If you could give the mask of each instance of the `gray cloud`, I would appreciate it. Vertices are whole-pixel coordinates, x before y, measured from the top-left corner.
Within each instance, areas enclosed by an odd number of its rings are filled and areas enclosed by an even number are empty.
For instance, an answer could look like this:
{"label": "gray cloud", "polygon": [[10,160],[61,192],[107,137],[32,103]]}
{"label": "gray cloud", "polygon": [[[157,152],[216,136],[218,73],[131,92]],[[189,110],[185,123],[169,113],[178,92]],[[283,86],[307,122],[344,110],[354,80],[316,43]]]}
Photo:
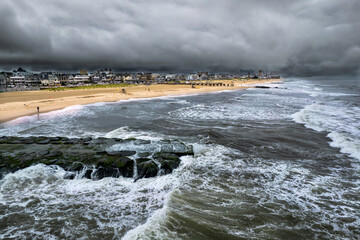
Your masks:
{"label": "gray cloud", "polygon": [[69,70],[77,70],[84,67],[90,69],[108,67],[120,70],[141,71],[191,71],[198,70],[221,71],[234,71],[244,68],[258,68],[296,75],[360,74],[360,2],[356,0],[298,0],[294,1],[282,0],[227,0],[223,1],[209,0],[177,0],[173,1],[159,0],[152,1],[144,0],[106,0],[100,1],[74,0],[31,0],[1,0],[0,5],[0,67],[5,68],[24,66],[36,70],[50,69]]}

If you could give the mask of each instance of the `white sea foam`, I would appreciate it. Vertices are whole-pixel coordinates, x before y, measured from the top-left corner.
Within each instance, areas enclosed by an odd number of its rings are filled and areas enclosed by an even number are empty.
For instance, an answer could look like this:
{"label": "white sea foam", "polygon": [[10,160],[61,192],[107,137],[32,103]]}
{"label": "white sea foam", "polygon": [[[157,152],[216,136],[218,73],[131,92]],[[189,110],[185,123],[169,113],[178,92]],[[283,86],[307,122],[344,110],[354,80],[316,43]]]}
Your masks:
{"label": "white sea foam", "polygon": [[320,132],[322,131],[329,132],[328,137],[332,139],[331,146],[340,148],[342,153],[346,153],[360,161],[360,114],[360,108],[347,106],[341,102],[337,104],[334,102],[332,103],[317,103],[309,105],[297,113],[293,114],[293,118],[295,122],[303,124],[307,127]]}
{"label": "white sea foam", "polygon": [[[21,237],[37,237],[48,234],[56,239],[59,237],[63,239],[66,236],[73,238],[81,237],[86,238],[97,236],[108,237],[119,237],[132,228],[144,222],[158,210],[163,208],[168,195],[178,184],[178,175],[175,170],[174,174],[146,179],[141,179],[134,183],[130,178],[107,178],[97,181],[86,179],[63,180],[63,176],[66,172],[60,168],[39,164],[5,176],[1,183],[0,203],[9,209],[9,213],[6,217],[11,217],[14,208],[23,209],[22,215],[38,220],[30,221],[24,221],[21,225],[6,228],[2,230],[2,238]],[[52,226],[49,222],[54,222],[58,225],[63,226],[63,229],[51,230]]]}
{"label": "white sea foam", "polygon": [[[359,214],[356,210],[356,199],[349,197],[350,193],[353,197],[359,189],[359,182],[354,182],[352,186],[342,190],[338,175],[314,176],[311,170],[302,167],[295,163],[274,161],[262,161],[262,159],[244,159],[243,154],[232,149],[219,146],[210,146],[198,145],[196,158],[184,158],[182,171],[179,177],[179,185],[169,196],[165,207],[153,214],[145,223],[130,231],[125,235],[124,239],[183,239],[192,238],[192,233],[173,232],[174,226],[181,225],[181,221],[196,222],[215,231],[225,231],[234,236],[242,237],[259,238],[259,231],[272,229],[285,228],[289,225],[287,221],[273,223],[274,218],[282,219],[286,216],[303,220],[301,224],[296,226],[300,229],[312,229],[314,236],[325,236],[329,234],[318,229],[308,217],[315,218],[318,223],[325,226],[335,219],[347,218],[346,222],[337,221],[336,228],[343,236],[353,237],[350,227],[360,224]],[[245,231],[241,225],[227,224],[234,221],[244,221],[252,227],[256,227],[258,231]],[[265,214],[261,216],[264,225],[257,225],[258,218],[257,214],[259,209],[266,209],[270,214],[268,218]],[[173,215],[181,215],[182,220],[174,219]],[[199,208],[199,204],[204,207]],[[196,231],[196,227],[191,230]]]}
{"label": "white sea foam", "polygon": [[127,232],[123,238],[124,240],[131,239],[182,239],[177,232],[172,232],[168,227],[167,229],[166,224],[169,220],[169,211],[171,211],[171,208],[169,208],[168,203],[175,192],[180,193],[178,188],[181,186],[184,187],[192,181],[198,177],[192,172],[193,166],[209,166],[209,164],[220,166],[223,164],[222,158],[228,159],[228,157],[224,157],[223,153],[229,153],[229,149],[221,146],[207,146],[199,144],[196,144],[195,149],[195,158],[190,156],[186,156],[182,157],[181,168],[177,169],[175,173],[177,175],[177,179],[178,185],[171,194],[167,195],[166,203],[165,203],[163,208],[158,210],[143,224]]}
{"label": "white sea foam", "polygon": [[105,135],[106,138],[120,138],[124,139],[133,138],[145,140],[152,140],[156,141],[160,140],[164,138],[165,137],[157,133],[148,131],[136,131],[131,129],[127,126],[124,126],[116,129],[106,134]]}
{"label": "white sea foam", "polygon": [[222,104],[224,103],[199,104],[181,108],[168,113],[172,117],[176,117],[182,119],[205,120],[259,120],[261,121],[286,119],[290,117],[294,110],[290,107],[284,107],[289,105],[289,101],[293,100],[294,104],[302,100],[294,97],[292,98],[288,98],[276,95],[268,94],[262,94],[254,93],[256,94],[246,93],[237,98],[231,99],[232,103]]}

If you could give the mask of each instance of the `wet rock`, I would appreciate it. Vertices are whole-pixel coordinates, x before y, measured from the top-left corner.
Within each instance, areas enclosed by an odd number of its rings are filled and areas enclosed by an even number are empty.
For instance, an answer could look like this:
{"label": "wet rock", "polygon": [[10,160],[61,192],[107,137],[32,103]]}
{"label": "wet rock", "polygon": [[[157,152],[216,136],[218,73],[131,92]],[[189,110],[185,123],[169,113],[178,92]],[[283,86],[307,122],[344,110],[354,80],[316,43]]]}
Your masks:
{"label": "wet rock", "polygon": [[71,172],[67,172],[64,176],[63,178],[66,179],[70,179],[71,180],[75,178],[76,174],[77,173]]}
{"label": "wet rock", "polygon": [[23,144],[34,144],[36,140],[37,139],[35,139],[31,137],[30,138],[26,138],[22,140]]}
{"label": "wet rock", "polygon": [[153,160],[149,158],[139,158],[137,159],[136,160],[137,164],[148,161]]}
{"label": "wet rock", "polygon": [[119,171],[123,177],[133,177],[134,171],[134,160],[131,159],[127,157],[121,157],[117,159],[116,159],[114,163],[114,167],[116,167]]}
{"label": "wet rock", "polygon": [[21,138],[17,139],[12,139],[11,144],[24,144],[23,139]]}
{"label": "wet rock", "polygon": [[102,155],[107,154],[107,151],[97,151],[96,154],[98,155]]}
{"label": "wet rock", "polygon": [[[56,165],[56,162],[59,160],[57,159],[43,159],[35,163],[42,163],[46,165]],[[65,163],[64,162],[62,166],[64,166],[67,164]]]}
{"label": "wet rock", "polygon": [[25,168],[23,167],[27,167],[31,165],[36,156],[36,153],[29,153],[31,154],[26,154],[21,157],[19,166]]}
{"label": "wet rock", "polygon": [[145,178],[153,177],[157,176],[159,170],[157,165],[154,161],[150,160],[148,161],[142,162],[138,164],[137,163],[138,176],[136,180],[146,177]]}
{"label": "wet rock", "polygon": [[39,144],[49,144],[51,140],[52,139],[46,138],[42,139],[44,138],[40,138],[38,139],[37,139],[36,143]]}
{"label": "wet rock", "polygon": [[119,151],[106,151],[106,154],[110,156],[121,156],[121,152]]}
{"label": "wet rock", "polygon": [[112,177],[116,178],[120,176],[120,171],[118,169],[111,167],[105,167],[107,168],[100,167],[102,168],[98,168],[94,174],[95,179],[98,180],[102,179],[106,177]]}
{"label": "wet rock", "polygon": [[40,157],[40,158],[45,156],[49,154],[51,152],[47,150],[43,150],[45,151],[41,151],[37,153],[37,156]]}
{"label": "wet rock", "polygon": [[106,151],[107,155],[112,156],[132,156],[136,154],[136,151],[107,151],[107,153]]}
{"label": "wet rock", "polygon": [[122,168],[126,165],[128,164],[132,164],[132,165],[134,164],[134,160],[131,159],[127,157],[121,157],[117,159],[114,162],[114,166],[118,168]]}
{"label": "wet rock", "polygon": [[182,143],[177,143],[175,144],[166,144],[162,146],[161,147],[161,152],[167,153],[171,153],[175,154],[179,156],[190,155],[194,155],[193,149],[192,146],[188,146]]}
{"label": "wet rock", "polygon": [[3,168],[0,168],[0,179],[1,179],[6,175],[9,173],[14,172],[13,170],[5,167],[1,167]]}
{"label": "wet rock", "polygon": [[89,169],[87,170],[85,170],[85,172],[83,176],[84,178],[91,179],[91,175],[93,171],[94,170]]}
{"label": "wet rock", "polygon": [[69,139],[63,142],[65,144],[71,144],[72,145],[77,144],[81,141],[78,139],[72,138],[70,139]]}
{"label": "wet rock", "polygon": [[62,156],[64,154],[60,151],[52,151],[46,155],[44,156],[47,158],[54,158]]}
{"label": "wet rock", "polygon": [[153,158],[159,160],[171,160],[180,161],[180,159],[178,155],[173,153],[162,152],[158,152],[152,155]]}
{"label": "wet rock", "polygon": [[143,153],[138,153],[137,157],[138,155],[141,159],[142,158],[150,156],[151,153],[147,152],[141,152]]}
{"label": "wet rock", "polygon": [[266,86],[255,86],[255,88],[262,88],[267,89],[272,87]]}
{"label": "wet rock", "polygon": [[174,160],[161,160],[159,161],[161,165],[161,167],[160,167],[163,171],[165,174],[169,174],[173,172],[173,170],[179,167],[180,163],[180,158],[178,161]]}
{"label": "wet rock", "polygon": [[161,165],[161,169],[165,174],[169,174],[173,172],[173,170],[177,168],[180,164],[181,161],[179,156],[173,153],[169,153],[159,152],[153,155],[153,158],[157,160]]}
{"label": "wet rock", "polygon": [[54,160],[53,163],[54,164],[59,166],[65,169],[67,168],[68,164],[65,160],[61,159],[56,159],[58,160]]}
{"label": "wet rock", "polygon": [[72,163],[68,166],[65,168],[65,170],[70,171],[79,171],[83,168],[83,164],[79,162],[74,162]]}
{"label": "wet rock", "polygon": [[115,160],[114,158],[107,157],[103,157],[97,161],[97,166],[99,167],[103,167],[112,166],[114,164]]}
{"label": "wet rock", "polygon": [[53,137],[51,138],[50,139],[50,143],[53,144],[60,144],[63,142],[61,140],[63,139],[60,137]]}
{"label": "wet rock", "polygon": [[91,143],[92,139],[91,137],[87,137],[82,139],[81,140],[80,142],[84,145],[89,145]]}

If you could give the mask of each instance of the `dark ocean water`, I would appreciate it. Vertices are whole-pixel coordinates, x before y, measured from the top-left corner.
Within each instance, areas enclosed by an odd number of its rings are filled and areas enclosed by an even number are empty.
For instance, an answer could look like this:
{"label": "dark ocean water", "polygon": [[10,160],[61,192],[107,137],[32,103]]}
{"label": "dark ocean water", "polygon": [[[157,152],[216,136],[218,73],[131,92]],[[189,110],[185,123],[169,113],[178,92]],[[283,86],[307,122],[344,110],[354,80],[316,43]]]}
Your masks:
{"label": "dark ocean water", "polygon": [[[167,139],[179,139],[195,146],[195,157],[182,157],[182,164],[173,174],[134,182],[126,178],[107,178],[97,181],[86,179],[66,180],[62,178],[65,173],[63,169],[41,165],[36,165],[8,175],[0,181],[0,238],[9,239],[25,238],[32,239],[360,239],[360,80],[324,79],[288,79],[282,83],[270,84],[270,89],[252,89],[187,96],[168,97],[77,106],[35,116],[25,117],[0,125],[0,135],[32,136],[37,135],[79,137],[88,136],[128,138],[133,137],[152,140]],[[126,146],[133,149],[139,146]]]}

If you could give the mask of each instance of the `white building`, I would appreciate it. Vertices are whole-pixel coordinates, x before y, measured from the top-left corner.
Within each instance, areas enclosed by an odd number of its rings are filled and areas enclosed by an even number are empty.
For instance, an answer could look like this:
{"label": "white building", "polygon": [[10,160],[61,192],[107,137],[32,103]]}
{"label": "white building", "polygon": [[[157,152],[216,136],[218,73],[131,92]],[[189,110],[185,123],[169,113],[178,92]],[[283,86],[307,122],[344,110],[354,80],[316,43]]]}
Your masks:
{"label": "white building", "polygon": [[76,83],[88,83],[89,81],[89,76],[87,75],[77,75],[73,78],[73,82]]}
{"label": "white building", "polygon": [[176,74],[170,73],[168,75],[167,73],[165,77],[166,81],[168,81],[175,80],[176,78]]}
{"label": "white building", "polygon": [[60,82],[57,76],[51,74],[47,76],[49,77],[46,79],[41,80],[41,84],[45,86],[49,86],[60,85]]}
{"label": "white building", "polygon": [[198,74],[192,73],[190,75],[189,73],[186,77],[186,80],[191,81],[199,80],[199,78]]}
{"label": "white building", "polygon": [[12,84],[17,85],[24,85],[26,83],[25,78],[26,77],[22,75],[20,76],[21,75],[18,75],[10,77],[10,80]]}

